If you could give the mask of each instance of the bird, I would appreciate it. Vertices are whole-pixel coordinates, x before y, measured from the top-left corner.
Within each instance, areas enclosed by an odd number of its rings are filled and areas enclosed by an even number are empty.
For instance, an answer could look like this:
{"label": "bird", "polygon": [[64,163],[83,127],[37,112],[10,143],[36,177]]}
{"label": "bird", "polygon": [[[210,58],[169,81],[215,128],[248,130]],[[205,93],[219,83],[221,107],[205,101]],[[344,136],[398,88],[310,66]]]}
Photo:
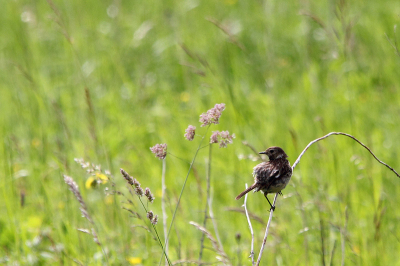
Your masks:
{"label": "bird", "polygon": [[236,198],[237,201],[250,191],[254,190],[254,192],[261,191],[270,204],[271,208],[270,210],[275,210],[275,207],[273,207],[267,196],[268,193],[278,193],[282,195],[281,191],[284,189],[289,182],[292,175],[292,169],[288,160],[287,161],[288,156],[281,147],[273,146],[258,154],[264,154],[269,157],[269,161],[260,163],[253,168],[254,184],[239,194]]}

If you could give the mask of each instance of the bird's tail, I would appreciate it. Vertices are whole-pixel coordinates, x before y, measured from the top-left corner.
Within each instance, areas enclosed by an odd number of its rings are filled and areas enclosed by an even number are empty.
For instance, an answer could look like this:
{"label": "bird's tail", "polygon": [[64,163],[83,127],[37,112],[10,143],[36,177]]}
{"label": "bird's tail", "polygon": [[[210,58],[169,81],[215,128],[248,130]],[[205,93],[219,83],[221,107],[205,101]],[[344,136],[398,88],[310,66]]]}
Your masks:
{"label": "bird's tail", "polygon": [[238,200],[244,196],[246,194],[251,191],[255,188],[256,188],[256,183],[254,184],[239,194],[236,198],[236,200]]}

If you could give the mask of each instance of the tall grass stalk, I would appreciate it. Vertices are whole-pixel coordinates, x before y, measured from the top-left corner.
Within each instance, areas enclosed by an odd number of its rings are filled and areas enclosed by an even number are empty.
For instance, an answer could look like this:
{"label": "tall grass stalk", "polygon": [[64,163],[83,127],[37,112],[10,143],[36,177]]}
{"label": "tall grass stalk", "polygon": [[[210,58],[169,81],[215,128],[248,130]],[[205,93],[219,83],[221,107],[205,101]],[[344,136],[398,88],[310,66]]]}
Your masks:
{"label": "tall grass stalk", "polygon": [[[165,247],[168,243],[169,237],[176,215],[185,187],[187,182],[188,178],[193,166],[196,159],[199,151],[207,133],[209,129],[210,125],[206,128],[206,131],[202,137],[200,142],[197,148],[193,158],[190,164],[186,177],[182,186],[180,194],[178,198],[177,204],[175,208],[167,234],[164,245]],[[160,259],[159,265],[161,265],[161,261],[162,257]],[[165,250],[163,250],[164,252],[165,255]]]}
{"label": "tall grass stalk", "polygon": [[[206,228],[207,219],[208,213],[208,203],[210,195],[210,189],[211,169],[212,149],[212,145],[209,145],[209,154],[208,158],[207,181],[206,204],[204,210],[204,216],[203,227]],[[204,245],[205,233],[203,233],[201,238],[199,256],[199,264],[202,258]]]}
{"label": "tall grass stalk", "polygon": [[[166,167],[166,161],[167,160],[163,159],[162,168],[162,195],[161,204],[163,219],[163,229],[165,241],[165,254],[168,254],[168,241],[166,241],[167,239],[167,216],[165,203],[166,191],[165,179]],[[167,259],[166,262],[167,263],[168,263]]]}

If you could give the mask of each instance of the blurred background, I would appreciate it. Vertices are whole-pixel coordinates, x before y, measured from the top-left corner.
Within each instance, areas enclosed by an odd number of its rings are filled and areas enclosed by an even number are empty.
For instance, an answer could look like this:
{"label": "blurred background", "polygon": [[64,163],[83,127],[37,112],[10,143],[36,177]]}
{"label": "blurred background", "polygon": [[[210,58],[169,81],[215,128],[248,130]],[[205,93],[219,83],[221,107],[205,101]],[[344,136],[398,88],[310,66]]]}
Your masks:
{"label": "blurred background", "polygon": [[[118,189],[127,194],[126,183],[119,173],[119,168],[124,168],[145,187],[150,187],[157,199],[149,207],[161,217],[161,181],[162,163],[148,149],[158,143],[167,143],[169,153],[166,158],[167,213],[169,223],[189,167],[201,139],[190,142],[183,137],[188,124],[196,126],[198,135],[206,135],[206,128],[200,127],[199,115],[219,103],[227,104],[218,125],[212,125],[205,138],[214,130],[228,130],[237,136],[226,149],[213,146],[211,165],[211,191],[214,216],[223,247],[233,265],[249,265],[250,234],[242,206],[243,202],[233,200],[252,181],[252,168],[259,162],[244,140],[260,152],[271,146],[282,146],[292,164],[308,142],[332,131],[339,131],[351,134],[367,145],[380,159],[399,171],[400,73],[399,33],[395,29],[400,20],[400,2],[395,0],[377,1],[244,1],[232,0],[210,1],[189,0],[185,1],[29,1],[2,1],[0,15],[0,196],[0,265],[123,265],[130,264],[157,265],[162,252],[150,233],[134,225],[146,224],[122,209],[124,199],[117,196],[106,196],[104,192],[111,182],[94,186],[87,180],[91,177],[73,158],[81,158],[109,170]],[[354,141],[344,136],[333,136],[312,146],[296,168],[291,182],[278,199],[262,264],[279,265],[399,265],[400,236],[398,203],[400,199],[399,178]],[[171,261],[199,259],[201,233],[188,222],[203,223],[207,188],[206,175],[210,160],[208,148],[200,149],[186,186],[171,235],[169,252]],[[88,221],[81,217],[78,203],[63,180],[63,174],[71,175],[78,184],[108,255],[108,263],[91,237],[75,229],[88,227]],[[247,207],[254,217],[255,251],[258,255],[269,213],[269,205],[260,193],[249,193]],[[216,252],[206,239],[202,261],[216,262]],[[138,213],[146,216],[137,199],[132,197]],[[213,224],[209,219],[206,227],[215,236]],[[156,227],[163,240],[162,222]]]}

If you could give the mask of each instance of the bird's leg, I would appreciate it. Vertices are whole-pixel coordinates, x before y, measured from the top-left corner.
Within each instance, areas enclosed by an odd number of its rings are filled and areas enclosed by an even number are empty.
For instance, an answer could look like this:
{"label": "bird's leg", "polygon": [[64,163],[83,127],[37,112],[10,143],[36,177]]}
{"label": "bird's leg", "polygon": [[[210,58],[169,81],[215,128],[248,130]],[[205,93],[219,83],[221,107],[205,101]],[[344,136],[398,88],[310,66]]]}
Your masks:
{"label": "bird's leg", "polygon": [[275,208],[271,203],[268,198],[266,192],[264,195],[267,200],[269,203],[271,207],[270,212],[271,210],[275,211]]}

